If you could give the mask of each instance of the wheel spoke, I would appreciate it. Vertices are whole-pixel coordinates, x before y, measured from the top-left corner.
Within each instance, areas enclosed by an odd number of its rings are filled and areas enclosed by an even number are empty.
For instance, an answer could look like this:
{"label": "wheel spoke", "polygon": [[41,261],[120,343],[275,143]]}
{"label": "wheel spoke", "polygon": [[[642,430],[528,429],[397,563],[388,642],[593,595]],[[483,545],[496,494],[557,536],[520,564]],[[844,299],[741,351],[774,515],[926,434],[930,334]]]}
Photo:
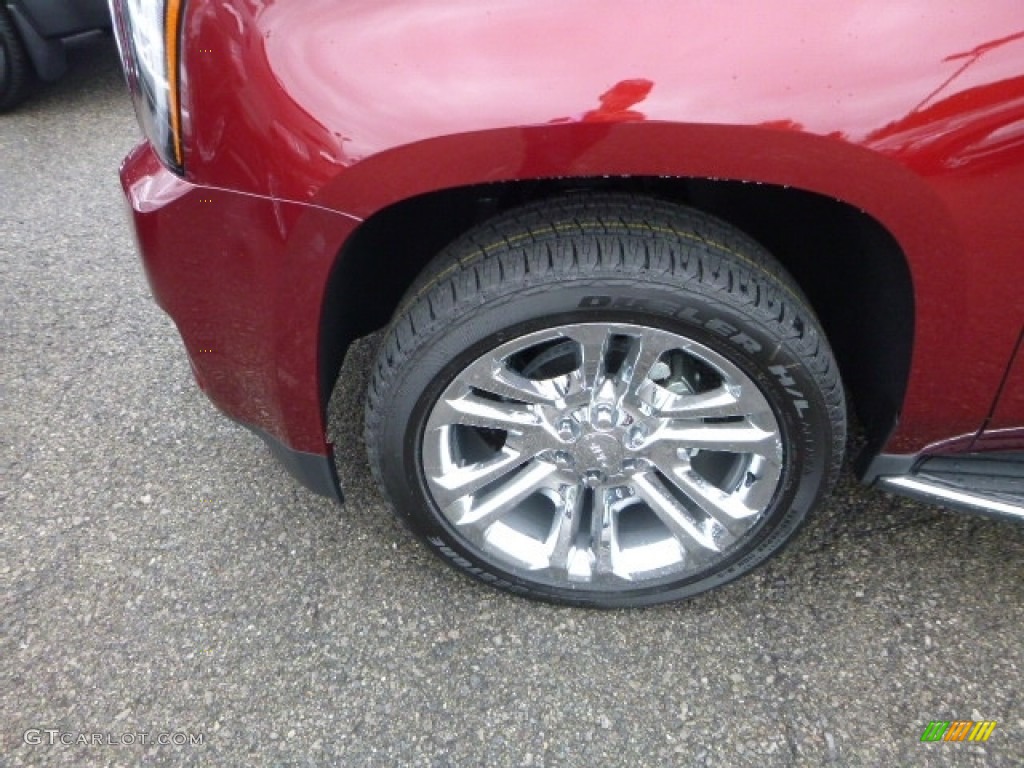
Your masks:
{"label": "wheel spoke", "polygon": [[703,450],[737,453],[755,453],[775,462],[781,461],[781,441],[775,432],[762,429],[747,422],[727,422],[710,424],[690,425],[669,424],[657,431],[650,439],[677,442],[686,446]]}
{"label": "wheel spoke", "polygon": [[610,334],[606,325],[581,325],[570,330],[566,336],[579,344],[580,358],[580,366],[569,375],[570,393],[592,392],[599,388],[604,378],[605,360]]}
{"label": "wheel spoke", "polygon": [[762,510],[750,508],[734,495],[725,492],[708,482],[696,472],[688,468],[673,472],[670,479],[700,510],[726,528],[730,528],[733,522],[757,515]]}
{"label": "wheel spoke", "polygon": [[688,552],[693,550],[693,544],[697,544],[703,550],[717,552],[719,548],[714,538],[709,535],[700,521],[670,493],[659,478],[654,473],[644,473],[634,476],[633,484],[638,494],[665,525],[682,548]]}
{"label": "wheel spoke", "polygon": [[563,501],[556,513],[556,518],[552,533],[549,539],[552,548],[549,558],[550,567],[564,572],[569,570],[571,558],[579,532],[583,508],[584,495],[581,486],[562,486],[559,496]]}
{"label": "wheel spoke", "polygon": [[455,503],[451,503],[445,508],[446,512],[455,514],[453,521],[457,526],[472,526],[483,532],[497,519],[510,512],[523,500],[538,490],[549,486],[551,476],[557,471],[556,466],[532,459],[524,468],[517,472],[505,483],[491,490],[481,500],[463,494]]}
{"label": "wheel spoke", "polygon": [[434,494],[436,501],[443,509],[460,499],[475,494],[482,488],[509,474],[523,464],[525,460],[518,452],[506,450],[487,461],[456,468],[429,478],[436,486]]}
{"label": "wheel spoke", "polygon": [[501,397],[529,404],[543,404],[550,405],[559,401],[562,395],[554,381],[548,380],[532,380],[510,369],[504,360],[491,356],[486,356],[473,364],[460,375],[459,380],[465,385]]}
{"label": "wheel spoke", "polygon": [[619,369],[616,379],[620,397],[635,399],[641,396],[641,391],[652,369],[667,351],[680,346],[678,338],[667,334],[650,331],[631,337],[630,347]]}
{"label": "wheel spoke", "polygon": [[484,398],[470,391],[458,397],[448,397],[440,399],[435,406],[427,425],[427,429],[454,424],[484,428],[519,432],[541,426],[542,420],[532,407],[516,403],[501,402]]}
{"label": "wheel spoke", "polygon": [[705,514],[730,531],[736,528],[735,521],[754,517],[767,506],[775,489],[779,471],[768,461],[751,466],[758,472],[766,472],[767,482],[752,472],[749,475],[753,481],[751,486],[741,485],[740,489],[732,493],[727,493],[709,482],[692,468],[688,457],[681,459],[666,444],[657,445],[649,454],[649,459],[666,481],[670,482]]}
{"label": "wheel spoke", "polygon": [[781,466],[771,461],[755,458],[748,467],[747,474],[740,488],[736,491],[736,495],[746,507],[755,510],[761,510],[766,509],[774,497],[781,471]]}
{"label": "wheel spoke", "polygon": [[614,570],[614,556],[616,547],[615,524],[615,500],[607,488],[599,488],[594,490],[593,496],[594,500],[591,519],[591,531],[592,549],[595,559],[593,567],[594,573],[599,576],[612,574]]}
{"label": "wheel spoke", "polygon": [[689,419],[746,416],[764,413],[768,406],[756,391],[749,386],[730,386],[722,385],[712,390],[694,394],[675,394],[661,388],[652,396],[652,404],[657,415],[666,418],[685,418]]}

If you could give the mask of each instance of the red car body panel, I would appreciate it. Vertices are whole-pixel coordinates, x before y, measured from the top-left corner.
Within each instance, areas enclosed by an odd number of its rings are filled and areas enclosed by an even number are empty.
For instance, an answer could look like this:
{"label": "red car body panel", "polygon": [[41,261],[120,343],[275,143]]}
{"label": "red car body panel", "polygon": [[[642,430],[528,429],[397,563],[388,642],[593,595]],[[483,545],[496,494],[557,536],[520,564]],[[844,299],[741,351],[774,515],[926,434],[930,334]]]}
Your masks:
{"label": "red car body panel", "polygon": [[978,442],[978,446],[990,449],[1012,448],[1021,444],[1024,439],[1024,414],[1024,333],[1022,335],[1017,354],[1009,370],[992,417],[987,423],[985,431]]}
{"label": "red car body panel", "polygon": [[923,2],[724,3],[666,0],[630,4],[604,1],[409,0],[272,2],[191,0],[184,24],[185,181],[177,179],[144,149],[129,157],[123,171],[154,291],[181,328],[198,377],[214,401],[236,418],[271,433],[296,450],[327,453],[317,339],[325,286],[337,255],[360,221],[413,195],[469,184],[560,177],[663,176],[741,180],[799,188],[838,199],[867,212],[893,235],[906,256],[914,287],[916,325],[910,378],[898,428],[884,450],[904,454],[990,444],[977,436],[987,425],[999,433],[998,447],[1024,447],[1024,362],[1006,374],[1024,323],[1024,9],[1018,0],[987,0],[983,3]]}
{"label": "red car body panel", "polygon": [[167,171],[146,144],[129,155],[122,172],[122,182],[135,215],[137,237],[156,300],[174,319],[183,338],[198,382],[208,396],[232,418],[268,433],[296,451],[324,454],[327,449],[318,380],[317,346],[323,287],[336,255],[335,245],[346,238],[359,222],[353,218],[319,208],[190,184]]}

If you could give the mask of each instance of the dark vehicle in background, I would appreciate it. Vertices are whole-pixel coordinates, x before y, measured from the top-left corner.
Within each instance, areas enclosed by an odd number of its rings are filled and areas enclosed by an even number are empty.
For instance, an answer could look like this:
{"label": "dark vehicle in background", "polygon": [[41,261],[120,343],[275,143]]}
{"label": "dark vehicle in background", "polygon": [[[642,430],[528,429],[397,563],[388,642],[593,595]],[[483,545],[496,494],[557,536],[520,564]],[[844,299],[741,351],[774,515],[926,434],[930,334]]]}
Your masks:
{"label": "dark vehicle in background", "polygon": [[54,81],[63,75],[67,67],[65,46],[71,39],[110,29],[111,22],[106,0],[0,0],[0,112],[12,109],[30,94],[38,81]]}
{"label": "dark vehicle in background", "polygon": [[[260,435],[294,476],[320,494],[341,495],[326,426],[326,405],[351,341],[384,328],[368,394],[364,432],[373,472],[402,520],[441,558],[470,576],[512,592],[581,606],[632,606],[688,597],[738,578],[781,549],[832,485],[842,461],[852,409],[867,438],[856,465],[862,482],[950,506],[1020,520],[1024,517],[1024,20],[1020,0],[737,2],[582,0],[301,0],[112,0],[121,55],[145,140],[126,158],[121,175],[153,293],[181,332],[198,383],[222,410]],[[338,425],[347,440],[362,424]]]}

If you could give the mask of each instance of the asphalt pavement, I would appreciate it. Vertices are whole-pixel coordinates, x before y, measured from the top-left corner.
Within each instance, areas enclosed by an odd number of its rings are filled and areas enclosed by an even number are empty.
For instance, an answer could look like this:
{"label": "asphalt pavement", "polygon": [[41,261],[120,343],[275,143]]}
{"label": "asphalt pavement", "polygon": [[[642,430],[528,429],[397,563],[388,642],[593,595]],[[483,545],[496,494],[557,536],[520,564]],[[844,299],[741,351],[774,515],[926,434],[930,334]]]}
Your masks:
{"label": "asphalt pavement", "polygon": [[[836,492],[785,553],[746,579],[687,603],[638,611],[603,612],[554,607],[491,591],[448,568],[402,530],[373,486],[361,441],[363,393],[374,340],[352,349],[330,409],[347,501],[342,507],[296,486],[255,437],[222,417],[197,389],[172,322],[154,304],[137,258],[115,171],[139,135],[111,42],[74,50],[71,73],[0,124],[0,765],[421,766],[1024,766],[1023,651],[1024,527],[948,512],[860,488],[847,469]],[[996,720],[988,743],[926,743],[919,740],[930,720]]]}

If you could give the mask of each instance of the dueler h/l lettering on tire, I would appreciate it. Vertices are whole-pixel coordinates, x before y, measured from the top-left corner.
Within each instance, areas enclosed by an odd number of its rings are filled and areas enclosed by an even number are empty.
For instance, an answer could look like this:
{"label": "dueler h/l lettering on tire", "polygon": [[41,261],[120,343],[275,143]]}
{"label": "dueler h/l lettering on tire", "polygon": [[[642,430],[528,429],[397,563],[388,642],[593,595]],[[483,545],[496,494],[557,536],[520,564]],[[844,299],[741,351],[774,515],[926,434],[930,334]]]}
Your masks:
{"label": "dueler h/l lettering on tire", "polygon": [[789,276],[758,244],[716,219],[670,203],[622,194],[565,197],[505,213],[469,232],[441,253],[410,290],[386,335],[375,366],[367,406],[367,441],[375,474],[401,517],[448,563],[494,586],[552,601],[606,607],[643,605],[689,597],[739,577],[781,549],[835,477],[845,441],[845,406],[838,368],[814,315]]}

